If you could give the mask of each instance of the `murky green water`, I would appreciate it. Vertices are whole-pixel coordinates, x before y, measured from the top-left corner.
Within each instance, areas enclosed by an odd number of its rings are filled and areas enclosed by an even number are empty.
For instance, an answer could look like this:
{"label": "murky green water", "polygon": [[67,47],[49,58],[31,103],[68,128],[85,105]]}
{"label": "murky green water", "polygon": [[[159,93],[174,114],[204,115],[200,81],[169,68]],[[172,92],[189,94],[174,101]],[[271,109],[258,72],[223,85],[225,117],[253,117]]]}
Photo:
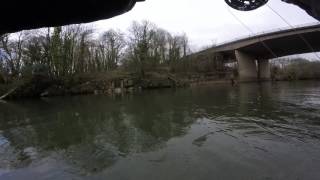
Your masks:
{"label": "murky green water", "polygon": [[11,180],[55,179],[64,180],[72,179],[149,180],[188,180],[239,179],[248,180],[253,179],[316,180],[320,179],[320,82],[299,82],[301,83],[255,84],[245,84],[233,88],[228,85],[219,85],[186,89],[154,91],[123,97],[113,97],[96,96],[53,98],[38,100],[27,100],[16,102],[0,102],[0,179]]}

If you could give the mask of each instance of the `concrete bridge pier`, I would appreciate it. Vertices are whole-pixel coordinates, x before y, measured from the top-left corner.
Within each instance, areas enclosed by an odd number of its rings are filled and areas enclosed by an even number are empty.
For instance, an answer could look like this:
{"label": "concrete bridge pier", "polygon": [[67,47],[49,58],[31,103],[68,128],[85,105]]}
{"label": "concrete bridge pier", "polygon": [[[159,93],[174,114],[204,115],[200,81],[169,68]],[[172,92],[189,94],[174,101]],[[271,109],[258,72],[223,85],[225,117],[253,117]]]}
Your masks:
{"label": "concrete bridge pier", "polygon": [[260,60],[256,60],[256,58],[244,52],[237,50],[236,49],[235,53],[238,63],[239,81],[242,82],[250,82],[263,81],[267,81],[271,79],[271,75],[270,68],[269,60],[262,59]]}
{"label": "concrete bridge pier", "polygon": [[261,81],[267,81],[271,80],[271,76],[270,65],[269,60],[258,60],[258,80]]}
{"label": "concrete bridge pier", "polygon": [[236,58],[238,62],[239,81],[242,82],[246,82],[257,81],[258,79],[258,75],[256,61],[254,57],[250,56],[250,55],[238,50],[235,51]]}

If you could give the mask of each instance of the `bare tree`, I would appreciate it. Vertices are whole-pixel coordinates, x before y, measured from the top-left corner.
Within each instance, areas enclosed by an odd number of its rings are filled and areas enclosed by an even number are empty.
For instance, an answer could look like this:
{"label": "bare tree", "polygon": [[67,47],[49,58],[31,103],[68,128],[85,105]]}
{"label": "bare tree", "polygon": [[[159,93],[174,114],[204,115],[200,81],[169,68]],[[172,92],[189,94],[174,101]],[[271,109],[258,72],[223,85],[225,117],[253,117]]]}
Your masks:
{"label": "bare tree", "polygon": [[132,53],[131,56],[132,59],[137,66],[140,71],[142,76],[146,73],[145,72],[146,68],[148,68],[148,61],[150,58],[150,52],[152,45],[152,40],[154,36],[155,32],[155,25],[147,21],[143,21],[141,24],[137,22],[133,22],[133,23],[129,30],[130,33],[129,38],[129,48],[131,48],[130,52]]}
{"label": "bare tree", "polygon": [[9,69],[8,69],[10,74],[14,77],[18,77],[22,66],[23,46],[23,35],[24,35],[21,31],[13,41],[9,39],[11,38],[9,34],[4,35],[0,38],[1,44],[2,54],[2,58]]}
{"label": "bare tree", "polygon": [[97,39],[93,38],[94,30],[82,25],[75,25],[63,27],[57,27],[23,32],[12,35],[9,34],[0,36],[0,69],[3,74],[7,74],[13,77],[19,77],[33,73],[35,68],[42,67],[46,67],[50,75],[60,78],[76,74],[115,70],[120,66],[129,67],[136,72],[140,72],[142,76],[147,71],[154,70],[159,67],[171,65],[173,63],[180,63],[181,58],[185,57],[189,52],[189,43],[186,34],[176,35],[172,35],[165,30],[160,28],[148,21],[133,22],[129,29],[129,33],[125,34],[117,30],[109,30],[104,33]]}
{"label": "bare tree", "polygon": [[123,55],[123,51],[126,45],[123,33],[111,29],[103,34],[101,38],[99,47],[102,58],[103,58],[105,70],[112,70],[116,68],[119,64],[121,56]]}

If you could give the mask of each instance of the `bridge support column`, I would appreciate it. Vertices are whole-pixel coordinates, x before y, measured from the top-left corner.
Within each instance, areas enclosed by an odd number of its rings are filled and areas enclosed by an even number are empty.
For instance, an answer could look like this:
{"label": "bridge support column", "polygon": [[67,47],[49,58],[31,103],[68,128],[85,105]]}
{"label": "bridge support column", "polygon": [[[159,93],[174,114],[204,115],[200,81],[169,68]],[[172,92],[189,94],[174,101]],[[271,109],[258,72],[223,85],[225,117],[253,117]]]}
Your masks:
{"label": "bridge support column", "polygon": [[258,77],[259,81],[267,81],[271,80],[271,76],[270,65],[269,60],[259,60],[258,63],[258,74],[259,72]]}
{"label": "bridge support column", "polygon": [[258,79],[258,75],[256,62],[255,58],[245,53],[238,50],[236,50],[235,53],[238,63],[239,80],[240,82],[244,82],[257,81]]}

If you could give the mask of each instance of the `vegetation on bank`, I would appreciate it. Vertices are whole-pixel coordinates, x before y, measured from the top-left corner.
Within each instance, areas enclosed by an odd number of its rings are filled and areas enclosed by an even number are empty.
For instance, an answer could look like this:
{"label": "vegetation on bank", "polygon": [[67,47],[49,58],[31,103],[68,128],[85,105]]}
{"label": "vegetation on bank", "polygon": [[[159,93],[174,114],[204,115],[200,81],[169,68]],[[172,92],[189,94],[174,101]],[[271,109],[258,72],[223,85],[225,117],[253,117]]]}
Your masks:
{"label": "vegetation on bank", "polygon": [[[116,30],[110,30],[98,35],[93,29],[82,25],[75,25],[20,32],[15,34],[7,34],[0,36],[0,99],[6,98],[32,97],[66,95],[89,94],[112,94],[116,92],[131,92],[144,89],[179,87],[194,83],[229,79],[231,74],[237,75],[235,67],[224,65],[221,57],[217,54],[191,54],[189,41],[186,34],[173,34],[147,21],[133,22],[126,33]],[[320,62],[312,62],[302,59],[294,59],[287,63],[281,63],[288,60],[280,60],[272,66],[272,79],[277,80],[295,80],[320,79]]]}
{"label": "vegetation on bank", "polygon": [[51,76],[56,77],[68,77],[76,74],[98,72],[108,72],[119,68],[120,66],[130,71],[138,71],[142,74],[149,69],[164,64],[168,65],[182,57],[187,55],[189,49],[188,40],[186,35],[173,35],[149,22],[145,21],[141,23],[133,22],[128,34],[114,30],[110,30],[104,33],[97,38],[93,38],[94,34],[94,30],[84,26],[80,25],[61,27],[49,28],[45,30],[38,30],[18,33],[13,37],[9,34],[1,36],[1,64],[0,64],[2,76],[12,79],[19,79],[27,76],[31,74],[36,70],[40,68]]}
{"label": "vegetation on bank", "polygon": [[297,80],[320,80],[320,70],[319,72],[320,66],[320,62],[318,61],[311,61],[304,59],[299,58],[297,59],[293,59],[287,60],[289,59],[283,59],[279,60],[277,64],[274,64],[271,68],[271,75],[273,80],[284,80],[288,81]]}
{"label": "vegetation on bank", "polygon": [[[190,45],[186,34],[173,34],[147,21],[142,22],[133,22],[126,33],[116,30],[109,30],[99,35],[91,28],[81,25],[75,25],[63,27],[57,27],[30,31],[26,31],[14,34],[7,34],[0,36],[0,93],[2,94],[13,88],[18,88],[14,96],[36,96],[48,94],[48,89],[50,89],[58,95],[63,94],[72,94],[91,93],[101,91],[110,91],[110,89],[122,86],[126,82],[130,82],[130,87],[140,87],[150,88],[158,87],[178,86],[182,85],[185,79],[192,79],[194,75],[215,71],[211,68],[212,61],[199,63],[195,60],[186,57],[190,52]],[[101,84],[99,88],[91,84]]]}

